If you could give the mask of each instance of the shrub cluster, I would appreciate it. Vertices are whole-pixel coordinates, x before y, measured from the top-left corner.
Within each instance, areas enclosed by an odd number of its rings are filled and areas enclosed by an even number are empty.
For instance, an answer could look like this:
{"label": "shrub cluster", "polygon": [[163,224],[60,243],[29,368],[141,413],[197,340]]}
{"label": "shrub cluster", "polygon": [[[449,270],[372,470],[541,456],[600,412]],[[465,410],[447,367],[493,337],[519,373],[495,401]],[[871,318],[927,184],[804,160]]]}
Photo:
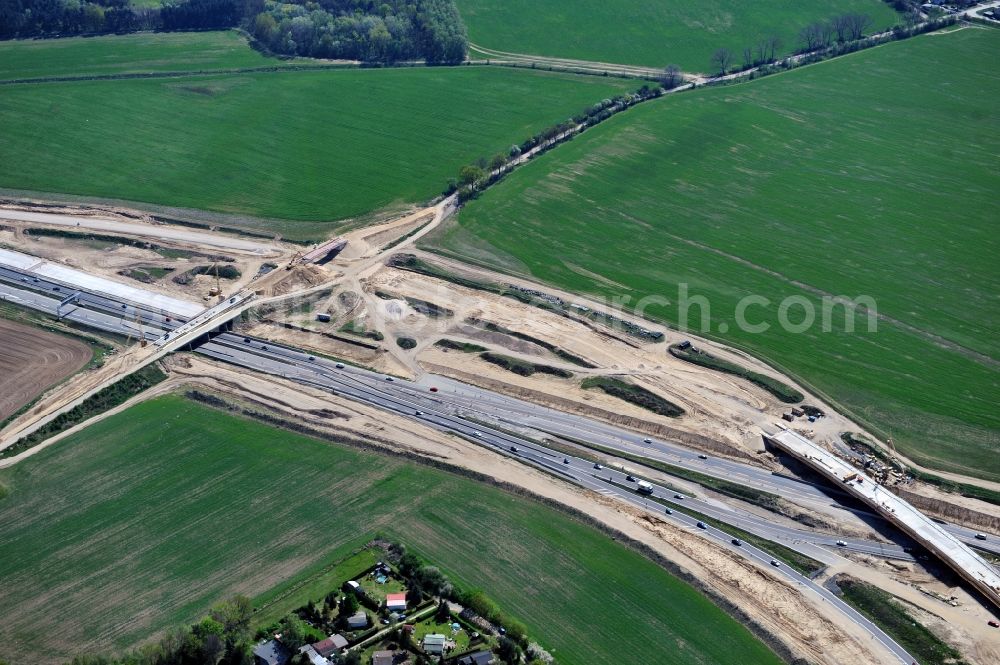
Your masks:
{"label": "shrub cluster", "polygon": [[573,376],[572,372],[564,369],[541,364],[532,363],[515,358],[490,352],[486,352],[479,355],[483,360],[499,366],[507,370],[522,376],[531,376],[536,373],[548,374],[564,378],[570,378]]}
{"label": "shrub cluster", "polygon": [[247,19],[247,28],[260,43],[275,53],[323,58],[349,59],[384,64],[423,58],[430,64],[459,64],[464,60],[467,46],[465,27],[452,0],[387,0],[378,3],[364,0],[324,0],[318,3],[301,0],[266,0],[261,11]]}
{"label": "shrub cluster", "polygon": [[686,412],[683,408],[638,385],[608,377],[592,377],[582,381],[583,389],[598,388],[610,395],[629,402],[660,415],[671,417],[679,417]]}

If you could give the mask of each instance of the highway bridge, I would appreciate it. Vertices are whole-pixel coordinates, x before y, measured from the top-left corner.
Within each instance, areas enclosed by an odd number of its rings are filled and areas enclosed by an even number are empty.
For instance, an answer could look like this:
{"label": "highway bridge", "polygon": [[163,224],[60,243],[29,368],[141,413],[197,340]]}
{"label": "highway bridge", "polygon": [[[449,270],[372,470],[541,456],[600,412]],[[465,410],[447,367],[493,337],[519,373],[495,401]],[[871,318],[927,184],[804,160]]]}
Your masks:
{"label": "highway bridge", "polygon": [[1000,574],[996,569],[945,529],[889,490],[879,485],[868,475],[799,434],[786,428],[764,436],[767,441],[808,466],[870,507],[885,519],[899,528],[939,558],[980,592],[999,609],[1000,607]]}

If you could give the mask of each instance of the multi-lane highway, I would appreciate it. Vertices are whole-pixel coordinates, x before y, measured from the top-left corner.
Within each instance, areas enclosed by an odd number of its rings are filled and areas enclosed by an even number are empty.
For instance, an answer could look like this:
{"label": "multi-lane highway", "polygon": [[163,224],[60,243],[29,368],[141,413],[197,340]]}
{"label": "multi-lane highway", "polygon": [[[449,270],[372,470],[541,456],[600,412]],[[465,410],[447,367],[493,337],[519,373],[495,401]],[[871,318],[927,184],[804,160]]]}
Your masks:
{"label": "multi-lane highway", "polygon": [[[794,498],[798,501],[832,503],[823,488],[730,460],[700,456],[677,444],[651,439],[631,431],[540,406],[432,375],[417,384],[322,358],[269,342],[224,332],[199,346],[197,351],[215,359],[321,388],[419,421],[428,426],[459,435],[583,487],[619,499],[692,530],[692,536],[712,539],[747,557],[770,564],[775,572],[844,613],[905,663],[915,662],[909,653],[829,591],[758,548],[745,543],[732,544],[732,535],[710,526],[697,528],[697,519],[684,513],[683,506],[828,563],[840,548],[901,559],[911,558],[901,545],[888,545],[860,539],[843,538],[778,524],[719,502],[685,493],[678,499],[670,488],[653,482],[652,498],[633,491],[623,469],[595,468],[593,461],[548,448],[543,439],[513,433],[505,425],[597,444],[662,460],[675,465]],[[146,338],[153,339],[185,322],[171,313],[147,308],[140,303],[124,303],[108,296],[81,291],[77,300],[61,308],[63,318],[114,333],[137,336],[136,321],[140,321]],[[0,298],[54,314],[63,295],[75,287],[9,269],[0,269]],[[663,500],[675,506],[668,515]],[[976,541],[977,546],[997,546]]]}
{"label": "multi-lane highway", "polygon": [[[760,468],[724,458],[705,458],[685,447],[666,441],[654,440],[626,429],[530,403],[441,377],[427,376],[419,383],[385,380],[384,376],[364,369],[349,366],[331,375],[329,362],[299,351],[264,341],[226,333],[199,347],[200,353],[252,369],[303,381],[395,411],[393,399],[404,400],[403,416],[411,409],[428,412],[444,409],[474,429],[477,422],[493,422],[498,428],[535,431],[537,440],[549,435],[561,436],[653,459],[783,496],[803,505],[829,506],[834,503],[828,487],[768,472]],[[912,556],[903,550],[912,544],[902,537],[896,545],[827,535],[807,529],[780,525],[746,511],[739,511],[718,502],[697,499],[692,508],[760,536],[779,542],[821,560],[825,551],[817,547],[832,547],[840,540],[848,550],[911,561]],[[78,301],[62,308],[63,318],[116,333],[138,338],[140,324],[147,339],[152,340],[186,322],[184,318],[134,302],[125,303],[108,296],[79,291]],[[53,314],[59,299],[74,290],[68,285],[0,267],[0,289],[9,300]],[[1000,542],[976,540],[974,531],[955,525],[946,525],[949,531],[966,542],[1000,554]],[[342,377],[349,377],[352,383],[345,384]],[[432,384],[438,392],[428,392]]]}

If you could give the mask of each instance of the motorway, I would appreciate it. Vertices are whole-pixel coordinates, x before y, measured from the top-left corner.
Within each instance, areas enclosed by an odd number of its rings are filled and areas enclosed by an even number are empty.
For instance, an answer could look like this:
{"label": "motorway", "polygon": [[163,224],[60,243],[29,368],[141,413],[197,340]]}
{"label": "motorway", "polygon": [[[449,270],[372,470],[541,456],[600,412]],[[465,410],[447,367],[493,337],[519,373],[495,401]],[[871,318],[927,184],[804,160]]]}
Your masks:
{"label": "motorway", "polygon": [[[443,410],[474,428],[489,420],[499,430],[530,430],[523,438],[539,441],[551,434],[645,457],[779,495],[808,507],[837,505],[827,484],[806,482],[729,459],[713,457],[705,459],[681,445],[648,438],[639,433],[484,390],[446,378],[429,375],[416,384],[408,381],[386,381],[383,375],[350,365],[332,375],[328,361],[269,342],[224,333],[197,348],[200,353],[248,368],[308,383],[395,411],[393,399],[404,401],[403,415],[414,416],[410,411],[422,410],[428,413]],[[818,559],[829,561],[829,551],[840,541],[851,551],[901,560],[914,560],[904,549],[913,544],[902,536],[895,545],[862,539],[832,536],[793,526],[785,526],[716,501],[692,498],[691,507],[695,510]],[[171,330],[184,323],[185,319],[163,312],[81,291],[79,301],[64,308],[63,313],[66,319],[122,335],[139,337],[136,321],[140,321],[147,339],[156,340],[163,330]],[[68,293],[67,286],[45,280],[24,282],[20,272],[0,267],[0,289],[6,299],[54,314],[58,296]],[[947,523],[946,529],[965,543],[1000,554],[1000,539],[978,541],[973,530]],[[883,519],[860,510],[854,511],[877,526]],[[563,457],[558,451],[549,450],[550,458]],[[428,391],[432,384],[439,389],[434,394]],[[605,489],[614,495],[619,491],[615,487]],[[341,377],[349,377],[352,383],[345,384]]]}
{"label": "motorway", "polygon": [[[905,663],[915,662],[911,655],[828,590],[761,550],[746,543],[734,546],[731,535],[714,527],[697,528],[697,519],[684,513],[681,505],[830,564],[840,539],[844,549],[900,559],[913,558],[898,545],[887,545],[861,539],[840,538],[782,525],[718,502],[680,493],[655,482],[652,498],[630,490],[624,472],[613,468],[595,469],[592,461],[553,450],[540,440],[509,432],[507,424],[632,452],[803,501],[832,501],[823,488],[730,460],[715,458],[703,459],[680,445],[644,438],[641,434],[490,392],[441,377],[428,376],[419,384],[339,363],[265,341],[224,332],[197,347],[198,352],[212,358],[313,386],[402,415],[444,432],[454,433],[577,485],[629,503],[762,563],[779,563],[772,571],[840,610]],[[82,291],[79,301],[63,308],[64,319],[118,334],[138,336],[135,319],[142,321],[144,335],[150,340],[184,322],[174,315]],[[53,314],[68,285],[44,280],[24,282],[24,274],[8,269],[0,271],[0,298]],[[672,514],[665,513],[663,500],[673,505]],[[976,542],[977,546],[998,544]],[[430,392],[431,383],[438,391]]]}

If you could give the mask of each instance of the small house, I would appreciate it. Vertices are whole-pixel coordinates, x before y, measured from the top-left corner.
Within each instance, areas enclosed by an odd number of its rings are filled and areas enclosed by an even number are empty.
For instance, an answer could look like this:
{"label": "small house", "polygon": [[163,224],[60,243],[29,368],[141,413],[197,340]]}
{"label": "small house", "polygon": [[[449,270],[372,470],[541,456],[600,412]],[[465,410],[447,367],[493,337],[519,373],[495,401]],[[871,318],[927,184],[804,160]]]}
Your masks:
{"label": "small house", "polygon": [[348,646],[348,640],[341,635],[335,634],[319,642],[309,645],[322,657],[327,658],[337,653]]}
{"label": "small house", "polygon": [[306,645],[300,649],[300,653],[304,655],[310,665],[330,665],[330,664],[326,657],[319,654],[312,645]]}
{"label": "small house", "polygon": [[468,654],[457,660],[457,665],[490,665],[494,660],[492,652],[487,651],[479,651],[479,652]]}
{"label": "small house", "polygon": [[362,629],[368,627],[368,618],[365,612],[359,611],[347,619],[348,626],[352,629]]}
{"label": "small house", "polygon": [[426,653],[438,655],[443,653],[446,640],[446,636],[442,634],[426,634],[423,640],[422,647]]}
{"label": "small house", "polygon": [[255,665],[286,665],[290,659],[290,655],[288,651],[281,643],[276,640],[271,640],[260,644],[253,651]]}
{"label": "small house", "polygon": [[394,665],[394,652],[386,650],[380,650],[382,651],[377,651],[372,654],[372,665]]}
{"label": "small house", "polygon": [[390,611],[405,611],[407,606],[406,595],[405,593],[391,593],[386,595],[386,609]]}

